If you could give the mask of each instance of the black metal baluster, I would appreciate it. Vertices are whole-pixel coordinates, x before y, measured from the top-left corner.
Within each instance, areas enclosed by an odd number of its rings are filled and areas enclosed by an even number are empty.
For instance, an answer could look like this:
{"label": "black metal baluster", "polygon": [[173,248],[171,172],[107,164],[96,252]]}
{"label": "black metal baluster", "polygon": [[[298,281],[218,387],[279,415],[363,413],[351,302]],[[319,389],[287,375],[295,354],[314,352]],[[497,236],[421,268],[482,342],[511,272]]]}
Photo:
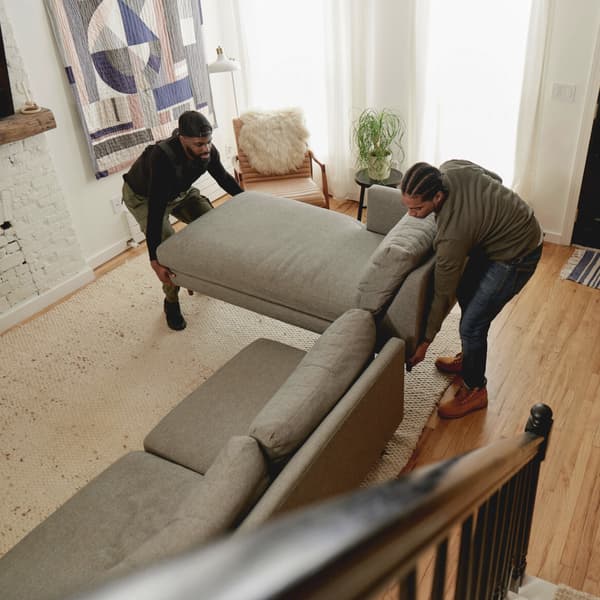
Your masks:
{"label": "black metal baluster", "polygon": [[482,553],[482,569],[479,592],[479,597],[486,600],[491,599],[493,590],[493,583],[490,579],[491,573],[492,556],[494,551],[494,546],[497,542],[498,512],[499,493],[495,492],[488,501],[488,508],[486,517],[485,530]]}
{"label": "black metal baluster", "polygon": [[502,585],[506,590],[510,589],[510,580],[514,563],[518,542],[519,532],[521,528],[521,523],[523,519],[523,514],[521,508],[525,501],[525,495],[527,491],[526,478],[526,469],[523,468],[517,473],[514,497],[511,502],[510,511],[510,525],[507,562],[504,566],[502,578]]}
{"label": "black metal baluster", "polygon": [[472,560],[473,562],[473,577],[472,598],[477,599],[481,597],[481,586],[483,563],[482,556],[482,552],[486,537],[487,529],[486,527],[489,504],[486,502],[479,507],[477,517],[477,521],[474,539]]}
{"label": "black metal baluster", "polygon": [[416,600],[416,570],[412,569],[402,580],[400,583],[400,589],[399,600]]}
{"label": "black metal baluster", "polygon": [[540,463],[544,460],[553,423],[552,410],[547,405],[537,404],[531,409],[529,419],[526,426],[525,431],[543,437],[544,441],[539,447],[537,456],[527,467],[527,498],[523,510],[523,516],[522,527],[518,540],[511,578],[510,590],[516,592],[522,583],[527,563],[526,559],[530,536],[532,520],[539,477]]}
{"label": "black metal baluster", "polygon": [[516,482],[516,476],[513,476],[502,488],[500,498],[499,514],[500,526],[500,535],[497,546],[497,553],[494,560],[492,578],[494,589],[493,596],[494,600],[500,600],[506,596],[506,591],[503,584],[503,575],[508,572],[508,565],[510,564],[509,545],[511,526],[511,503],[514,499]]}
{"label": "black metal baluster", "polygon": [[537,481],[533,472],[536,469],[534,463],[529,463],[523,470],[523,485],[522,504],[516,508],[520,511],[517,535],[516,535],[509,589],[517,594],[522,581],[526,567],[526,559],[528,540],[528,529],[531,524],[531,517],[535,500],[535,494],[534,479],[537,486]]}
{"label": "black metal baluster", "polygon": [[446,538],[437,546],[434,575],[432,583],[431,596],[431,600],[443,600],[444,596],[444,590],[446,578],[447,555],[448,547],[448,539]]}
{"label": "black metal baluster", "polygon": [[471,560],[473,537],[473,526],[474,518],[472,514],[462,523],[460,540],[459,557],[456,578],[455,593],[454,600],[463,600],[470,597],[472,573],[472,565]]}

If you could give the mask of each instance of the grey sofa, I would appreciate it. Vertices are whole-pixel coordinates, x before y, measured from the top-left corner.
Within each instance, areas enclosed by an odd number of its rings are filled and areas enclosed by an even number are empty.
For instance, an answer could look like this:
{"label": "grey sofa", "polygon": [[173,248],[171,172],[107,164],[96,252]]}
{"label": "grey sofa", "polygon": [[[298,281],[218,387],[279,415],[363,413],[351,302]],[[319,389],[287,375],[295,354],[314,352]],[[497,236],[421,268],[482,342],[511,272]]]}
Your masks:
{"label": "grey sofa", "polygon": [[435,218],[417,219],[406,215],[399,190],[374,185],[369,192],[368,216],[366,226],[349,216],[302,203],[257,192],[244,192],[198,219],[161,244],[157,252],[160,263],[170,268],[175,275],[174,281],[182,286],[319,333],[345,311],[355,307],[367,309],[376,317],[379,348],[390,336],[403,339],[410,355],[422,337],[431,288],[434,263],[432,245],[435,229]]}
{"label": "grey sofa", "polygon": [[146,437],[143,451],[129,453],[105,470],[24,538],[0,560],[0,588],[3,600],[51,600],[64,597],[203,543],[223,533],[253,528],[273,515],[352,489],[364,478],[403,417],[404,342],[392,337],[375,356],[376,334],[374,320],[368,310],[348,310],[327,329],[308,352],[262,338],[246,347],[164,417]]}

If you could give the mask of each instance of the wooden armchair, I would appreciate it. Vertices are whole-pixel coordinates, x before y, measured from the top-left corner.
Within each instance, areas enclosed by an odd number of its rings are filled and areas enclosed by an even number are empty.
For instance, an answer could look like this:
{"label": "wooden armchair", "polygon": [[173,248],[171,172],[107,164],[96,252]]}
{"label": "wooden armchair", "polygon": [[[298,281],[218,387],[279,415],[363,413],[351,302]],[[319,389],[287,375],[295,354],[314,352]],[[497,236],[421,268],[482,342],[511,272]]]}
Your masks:
{"label": "wooden armchair", "polygon": [[[283,174],[269,175],[259,172],[251,166],[248,157],[240,147],[239,142],[239,135],[244,123],[240,118],[233,118],[233,125],[237,149],[236,163],[234,173],[237,181],[244,190],[251,191],[259,191],[329,208],[329,198],[326,171],[326,166],[316,158],[310,149],[307,150],[304,161],[298,170]],[[313,161],[320,167],[322,187],[313,178]]]}

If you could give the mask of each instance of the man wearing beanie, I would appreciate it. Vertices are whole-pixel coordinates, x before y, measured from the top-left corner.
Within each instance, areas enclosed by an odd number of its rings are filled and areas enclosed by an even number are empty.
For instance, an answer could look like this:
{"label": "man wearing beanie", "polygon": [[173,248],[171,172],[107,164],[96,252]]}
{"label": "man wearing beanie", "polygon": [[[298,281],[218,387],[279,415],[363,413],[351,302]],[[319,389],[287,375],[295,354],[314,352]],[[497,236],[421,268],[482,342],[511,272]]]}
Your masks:
{"label": "man wearing beanie", "polygon": [[225,192],[234,196],[242,191],[235,179],[225,170],[216,147],[212,145],[212,125],[205,116],[196,111],[191,110],[180,114],[177,128],[169,139],[148,146],[124,176],[123,201],[135,218],[145,234],[151,265],[162,284],[165,295],[164,310],[168,326],[175,331],[186,328],[186,322],[182,315],[178,299],[179,287],[170,282],[171,272],[157,261],[156,251],[158,245],[175,232],[169,221],[170,213],[187,224],[212,208],[208,199],[200,194],[198,190],[190,185],[207,171]]}

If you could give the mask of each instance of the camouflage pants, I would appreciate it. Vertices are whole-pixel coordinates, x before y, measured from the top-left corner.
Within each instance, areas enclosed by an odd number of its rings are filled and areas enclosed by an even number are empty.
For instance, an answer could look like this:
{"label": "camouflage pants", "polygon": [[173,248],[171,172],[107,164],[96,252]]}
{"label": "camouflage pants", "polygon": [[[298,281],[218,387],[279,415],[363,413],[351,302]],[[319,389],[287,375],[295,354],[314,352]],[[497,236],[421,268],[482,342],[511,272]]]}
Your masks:
{"label": "camouflage pants", "polygon": [[[162,223],[161,236],[161,242],[176,233],[168,219],[171,214],[184,223],[189,223],[197,218],[212,208],[210,201],[205,196],[201,195],[197,188],[192,187],[168,203],[165,212]],[[137,221],[143,233],[146,234],[148,214],[148,198],[135,193],[125,181],[122,190],[122,196],[123,202]],[[168,302],[176,302],[178,298],[179,287],[169,283],[163,283],[163,290]]]}

